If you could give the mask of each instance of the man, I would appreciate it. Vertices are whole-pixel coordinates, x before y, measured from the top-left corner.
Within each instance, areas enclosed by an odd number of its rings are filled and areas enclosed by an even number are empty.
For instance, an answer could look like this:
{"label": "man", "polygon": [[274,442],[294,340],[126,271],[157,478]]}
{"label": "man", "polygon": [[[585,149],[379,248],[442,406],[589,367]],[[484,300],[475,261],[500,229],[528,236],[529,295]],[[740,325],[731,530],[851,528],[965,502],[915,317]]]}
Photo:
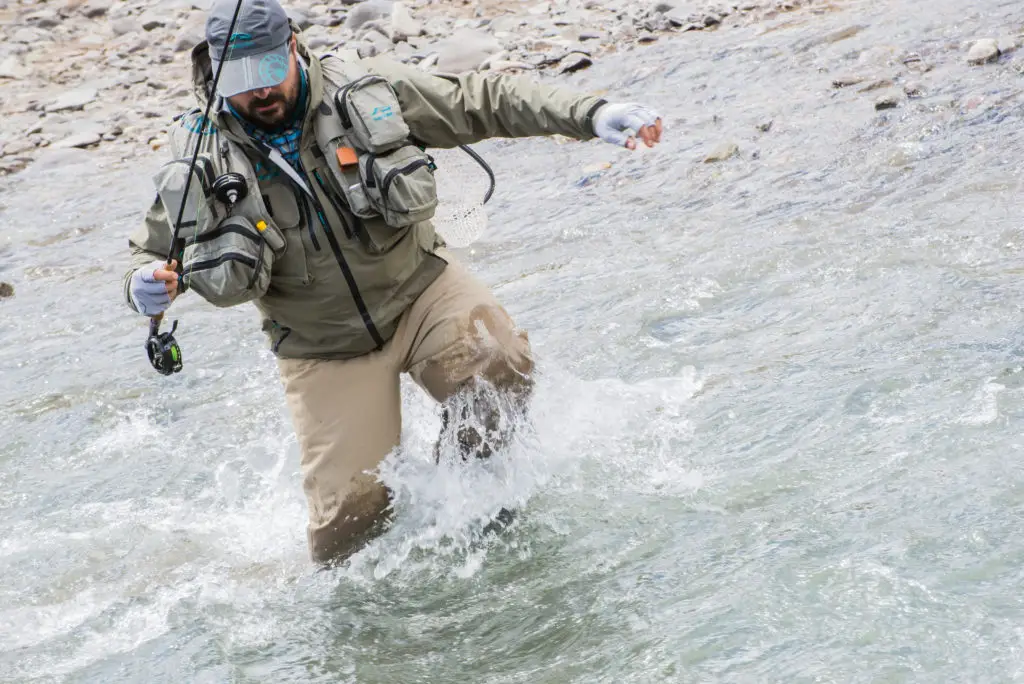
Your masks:
{"label": "man", "polygon": [[[268,284],[253,297],[274,351],[301,449],[304,486],[309,506],[308,537],[313,560],[325,563],[348,557],[378,526],[389,504],[389,494],[372,472],[400,440],[400,373],[407,373],[442,406],[443,439],[459,444],[464,457],[485,457],[509,441],[507,406],[524,407],[530,393],[532,362],[527,339],[490,292],[452,257],[427,218],[403,226],[400,212],[374,213],[361,206],[374,189],[387,195],[388,178],[411,184],[426,162],[396,166],[379,184],[368,170],[380,157],[360,149],[349,106],[358,107],[351,89],[374,81],[339,76],[340,70],[358,68],[385,79],[395,96],[411,142],[395,154],[421,155],[420,148],[449,148],[490,138],[561,134],[581,140],[596,138],[634,150],[637,136],[649,147],[659,142],[663,124],[657,114],[637,104],[611,104],[504,74],[433,75],[385,58],[364,59],[355,67],[308,51],[277,0],[242,0],[234,29],[230,29],[239,0],[217,0],[209,12],[205,40],[192,52],[194,87],[201,106],[214,99],[208,156],[224,155],[224,166],[243,167],[250,182],[249,201],[266,214],[249,218],[264,235],[279,234],[283,247],[274,250]],[[174,231],[175,219],[158,197],[130,241],[134,264],[123,280],[129,307],[146,316],[160,316],[186,284],[199,282],[200,266],[178,265],[209,236]],[[364,123],[369,127],[391,123],[393,108],[378,104]],[[186,236],[174,244],[176,259],[165,261],[173,235]],[[195,116],[180,118],[178,126],[195,126]],[[178,149],[175,155],[188,161],[193,149]],[[374,97],[386,97],[390,91],[375,90]],[[236,208],[227,215],[257,211]],[[222,63],[215,91],[212,81]]]}

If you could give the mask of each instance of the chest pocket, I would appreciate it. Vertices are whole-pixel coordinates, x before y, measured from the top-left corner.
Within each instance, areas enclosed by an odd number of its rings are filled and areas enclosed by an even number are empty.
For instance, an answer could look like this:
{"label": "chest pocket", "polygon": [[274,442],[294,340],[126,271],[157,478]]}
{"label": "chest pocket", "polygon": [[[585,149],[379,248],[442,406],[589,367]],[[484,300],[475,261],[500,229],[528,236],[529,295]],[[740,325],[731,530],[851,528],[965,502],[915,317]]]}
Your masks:
{"label": "chest pocket", "polygon": [[303,231],[311,225],[307,214],[308,208],[290,184],[282,182],[263,183],[261,187],[264,203],[274,222],[284,235],[286,246],[285,253],[275,261],[272,276],[271,285],[286,285],[307,284],[310,280],[303,236]]}

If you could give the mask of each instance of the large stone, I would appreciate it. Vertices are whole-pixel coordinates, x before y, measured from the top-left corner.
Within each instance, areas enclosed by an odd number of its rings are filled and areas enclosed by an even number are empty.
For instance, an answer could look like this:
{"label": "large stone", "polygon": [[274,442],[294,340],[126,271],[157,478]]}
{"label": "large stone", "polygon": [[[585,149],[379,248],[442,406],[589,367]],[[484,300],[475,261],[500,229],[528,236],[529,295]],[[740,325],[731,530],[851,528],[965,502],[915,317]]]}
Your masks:
{"label": "large stone", "polygon": [[44,107],[44,111],[49,113],[67,110],[78,110],[95,101],[98,94],[95,88],[89,87],[81,87],[76,89],[65,92]]}
{"label": "large stone", "polygon": [[295,25],[302,31],[304,31],[314,25],[315,22],[312,19],[309,13],[301,9],[293,7],[286,8],[286,13]]}
{"label": "large stone", "polygon": [[26,22],[35,27],[43,30],[55,28],[62,23],[61,19],[54,10],[45,10],[32,14],[25,18]]}
{"label": "large stone", "polygon": [[133,33],[135,32],[137,25],[135,22],[127,18],[122,18],[111,21],[110,26],[112,32],[114,36],[121,36]]}
{"label": "large stone", "polygon": [[592,60],[587,54],[579,52],[572,52],[561,59],[558,65],[558,69],[559,73],[572,73],[588,67],[592,65]]}
{"label": "large stone", "polygon": [[155,12],[146,12],[139,19],[141,27],[144,31],[149,32],[167,25],[168,19],[164,16]]}
{"label": "large stone", "polygon": [[20,79],[27,76],[27,70],[21,62],[16,56],[12,55],[0,62],[0,79]]}
{"label": "large stone", "polygon": [[50,145],[51,149],[85,148],[98,143],[101,141],[101,135],[94,132],[83,132],[81,133],[75,133]]}
{"label": "large stone", "polygon": [[107,13],[109,3],[98,0],[90,0],[81,7],[81,13],[88,18],[97,18],[103,16]]}
{"label": "large stone", "polygon": [[11,284],[4,282],[0,282],[0,298],[8,298],[14,296],[14,288]]}
{"label": "large stone", "polygon": [[391,38],[396,42],[405,41],[409,38],[418,36],[423,33],[423,28],[421,24],[414,19],[408,7],[403,2],[396,2],[393,7],[391,18]]}
{"label": "large stone", "polygon": [[983,39],[975,42],[970,49],[967,58],[968,63],[972,65],[980,65],[997,60],[1001,53],[997,41],[993,39]]}
{"label": "large stone", "polygon": [[460,29],[442,44],[438,54],[437,69],[443,72],[456,73],[476,70],[485,60],[501,51],[501,45],[492,37],[485,33],[470,29]]}
{"label": "large stone", "polygon": [[368,0],[357,5],[348,13],[344,23],[344,27],[352,31],[356,31],[368,22],[382,19],[389,16],[392,11],[392,3],[388,0]]}
{"label": "large stone", "polygon": [[196,11],[190,14],[177,32],[172,42],[172,48],[174,52],[181,52],[190,51],[193,47],[201,42],[205,39],[205,22],[206,18],[205,13]]}

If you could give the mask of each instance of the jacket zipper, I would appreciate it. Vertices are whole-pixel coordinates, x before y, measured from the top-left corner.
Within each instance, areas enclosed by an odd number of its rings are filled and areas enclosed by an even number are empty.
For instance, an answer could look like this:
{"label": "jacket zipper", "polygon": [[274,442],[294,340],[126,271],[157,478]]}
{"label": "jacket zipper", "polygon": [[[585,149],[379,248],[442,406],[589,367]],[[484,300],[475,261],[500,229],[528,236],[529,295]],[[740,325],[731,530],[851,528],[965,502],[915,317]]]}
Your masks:
{"label": "jacket zipper", "polygon": [[[339,244],[325,217],[319,202],[315,197],[311,198],[314,202],[318,217],[328,242],[349,288],[362,320],[375,344],[378,350],[384,346],[384,341],[371,318],[365,302],[359,290],[353,273],[343,254]],[[345,217],[339,216],[343,222]]]}
{"label": "jacket zipper", "polygon": [[298,205],[300,206],[303,213],[303,218],[307,226],[310,239],[316,252],[321,250],[319,242],[316,236],[314,226],[308,204],[307,197],[303,194],[299,188],[293,186],[293,191]]}
{"label": "jacket zipper", "polygon": [[318,171],[313,171],[314,175],[321,189],[327,197],[335,211],[342,220],[345,233],[347,238],[351,239],[354,236],[352,230],[344,216],[344,211],[337,202],[331,192],[328,191]]}

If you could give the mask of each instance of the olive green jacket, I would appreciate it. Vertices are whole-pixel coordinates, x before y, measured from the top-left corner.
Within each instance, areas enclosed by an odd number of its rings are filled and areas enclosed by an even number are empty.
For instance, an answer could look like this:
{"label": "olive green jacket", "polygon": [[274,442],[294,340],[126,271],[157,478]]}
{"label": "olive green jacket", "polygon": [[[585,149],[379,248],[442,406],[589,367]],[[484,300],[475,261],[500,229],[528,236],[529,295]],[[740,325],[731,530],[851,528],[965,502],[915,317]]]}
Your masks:
{"label": "olive green jacket", "polygon": [[[299,52],[307,63],[309,97],[300,144],[300,161],[315,200],[298,189],[285,173],[259,176],[259,188],[273,221],[285,236],[286,250],[274,262],[268,291],[255,302],[274,353],[283,358],[350,358],[381,348],[393,334],[402,314],[447,265],[434,251],[442,243],[429,220],[396,230],[380,220],[356,220],[347,212],[342,192],[315,140],[316,113],[327,89],[345,85],[326,82],[319,56],[310,52],[299,38]],[[494,137],[520,137],[558,134],[582,140],[594,137],[592,118],[604,100],[580,95],[510,75],[474,73],[437,76],[383,57],[359,60],[371,72],[388,80],[395,90],[412,138],[425,147],[449,148]],[[133,264],[123,281],[126,302],[134,309],[129,290],[133,270],[167,256],[173,229],[159,199],[152,204],[142,225],[129,238]],[[239,144],[254,164],[263,159],[231,112],[221,112],[212,120],[222,136]],[[209,91],[210,63],[205,42],[196,47],[192,55],[195,92],[200,106],[205,106]]]}

